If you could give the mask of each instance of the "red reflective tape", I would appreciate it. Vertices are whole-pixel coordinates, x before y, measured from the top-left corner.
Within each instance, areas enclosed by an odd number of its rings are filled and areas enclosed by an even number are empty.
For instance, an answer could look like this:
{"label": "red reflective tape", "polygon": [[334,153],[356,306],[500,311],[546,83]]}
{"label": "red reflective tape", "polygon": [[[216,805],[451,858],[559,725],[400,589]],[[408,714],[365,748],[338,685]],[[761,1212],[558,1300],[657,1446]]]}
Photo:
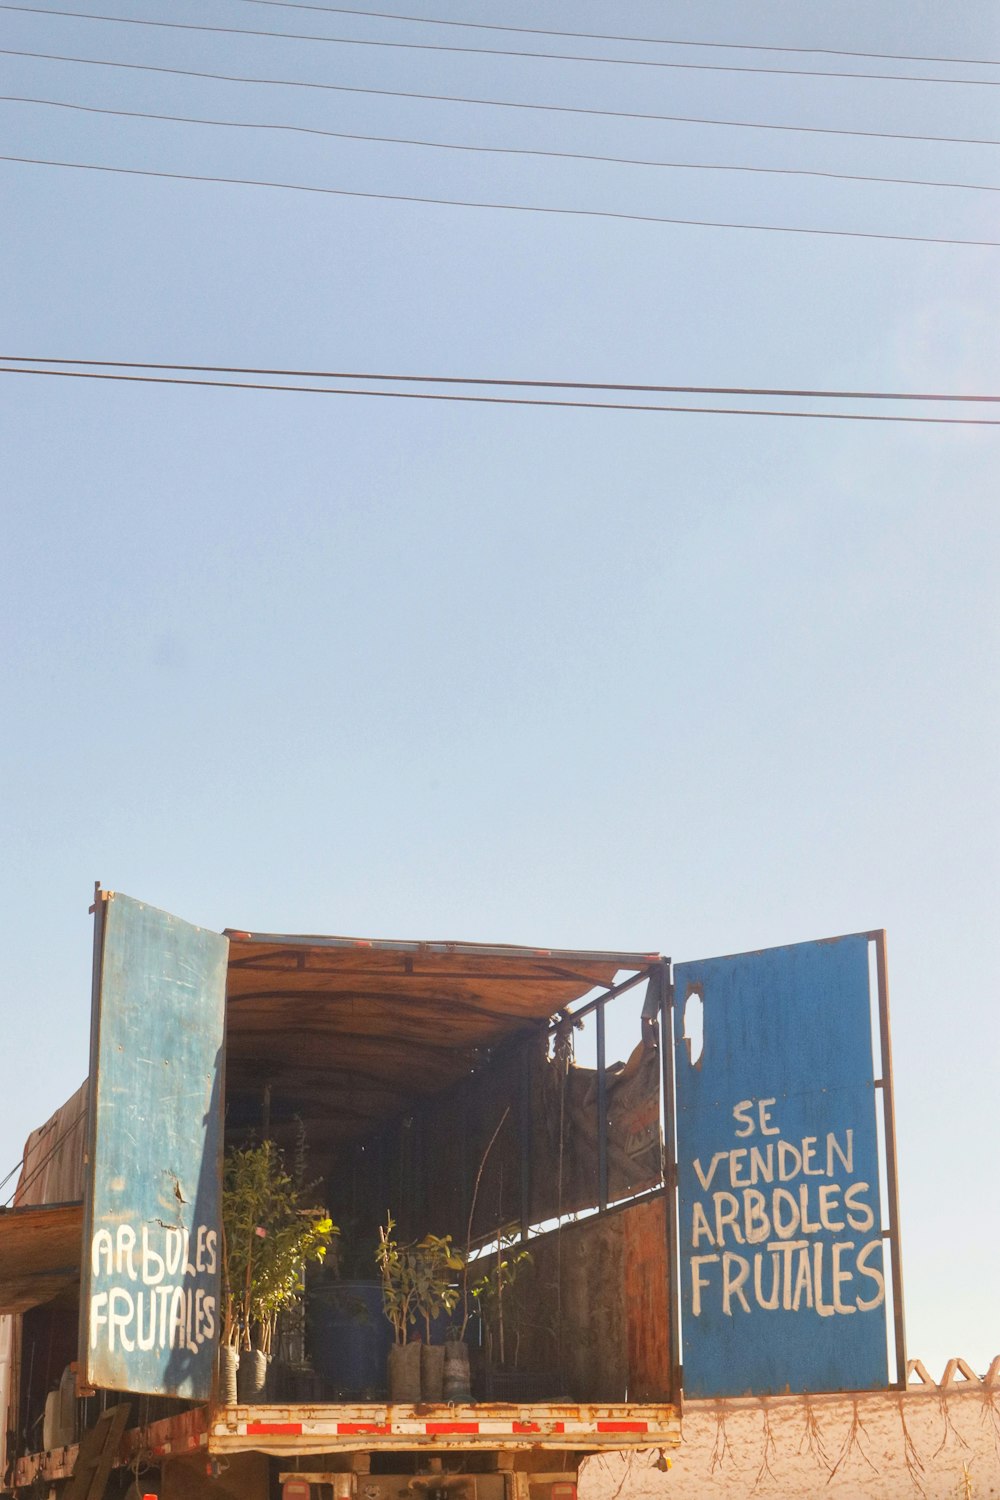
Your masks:
{"label": "red reflective tape", "polygon": [[558,1421],[551,1424],[550,1430],[554,1433],[565,1433],[565,1425],[562,1421]]}
{"label": "red reflective tape", "polygon": [[479,1422],[427,1422],[425,1428],[427,1435],[478,1435],[480,1430]]}
{"label": "red reflective tape", "polygon": [[246,1429],[247,1436],[266,1435],[301,1435],[303,1430],[302,1423],[260,1423],[248,1422]]}
{"label": "red reflective tape", "polygon": [[512,1424],[512,1432],[515,1434],[536,1434],[542,1431],[540,1424],[536,1422],[530,1422],[514,1421]]}
{"label": "red reflective tape", "polygon": [[337,1424],[337,1435],[391,1435],[391,1429],[390,1424],[341,1422]]}
{"label": "red reflective tape", "polygon": [[622,1433],[648,1433],[648,1423],[644,1421],[599,1421],[595,1424],[598,1432]]}

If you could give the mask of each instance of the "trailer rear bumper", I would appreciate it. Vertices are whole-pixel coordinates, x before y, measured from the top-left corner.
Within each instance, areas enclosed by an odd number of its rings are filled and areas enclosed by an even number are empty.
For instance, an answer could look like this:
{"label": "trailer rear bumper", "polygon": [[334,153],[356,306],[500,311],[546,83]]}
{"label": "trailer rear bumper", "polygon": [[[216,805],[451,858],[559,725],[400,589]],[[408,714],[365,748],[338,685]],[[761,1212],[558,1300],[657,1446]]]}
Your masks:
{"label": "trailer rear bumper", "polygon": [[209,1417],[208,1448],[212,1454],[252,1450],[278,1455],[361,1451],[430,1450],[519,1450],[541,1448],[599,1451],[674,1446],[680,1442],[680,1420],[676,1406],[644,1404],[611,1405],[478,1404],[469,1406],[329,1405],[262,1405],[216,1408]]}

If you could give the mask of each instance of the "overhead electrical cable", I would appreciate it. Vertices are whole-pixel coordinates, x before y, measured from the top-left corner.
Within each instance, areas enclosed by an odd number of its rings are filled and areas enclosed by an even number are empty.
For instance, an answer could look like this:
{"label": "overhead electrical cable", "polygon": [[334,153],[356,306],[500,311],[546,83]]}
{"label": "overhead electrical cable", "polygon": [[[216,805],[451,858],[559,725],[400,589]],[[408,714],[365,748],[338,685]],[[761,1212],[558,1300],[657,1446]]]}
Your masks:
{"label": "overhead electrical cable", "polygon": [[[87,1108],[85,1104],[78,1114],[60,1133],[44,1153],[34,1164],[33,1169],[23,1181],[19,1180],[3,1206],[5,1208],[9,1207],[18,1193],[25,1194],[27,1190],[36,1180],[63,1141],[87,1115]],[[7,1174],[0,1186],[5,1186],[18,1168],[26,1165],[23,1157],[21,1162]]]}
{"label": "overhead electrical cable", "polygon": [[0,153],[0,161],[22,164],[167,180],[253,187],[375,201],[397,202],[522,213],[594,218],[643,223],[871,240],[1000,249],[1000,241],[823,228],[710,220],[605,210],[455,199],[425,195],[387,193],[291,183],[282,181],[133,168]]}
{"label": "overhead electrical cable", "polygon": [[937,425],[1000,426],[1000,419],[911,416],[893,414],[745,408],[543,399],[525,396],[508,397],[450,392],[404,391],[205,380],[157,375],[115,374],[94,370],[39,369],[0,365],[0,373],[74,379],[83,379],[204,388],[286,392],[290,394],[314,394],[511,406],[748,416]]}
{"label": "overhead electrical cable", "polygon": [[281,10],[301,10],[460,28],[578,39],[682,47],[795,54],[853,57],[879,60],[925,62],[962,65],[1000,66],[1000,60],[932,55],[899,54],[825,47],[805,47],[760,43],[744,43],[643,36],[614,33],[599,33],[524,26],[368,10],[341,6],[305,3],[301,0],[241,0],[241,3],[264,5]]}
{"label": "overhead electrical cable", "polygon": [[602,65],[692,71],[877,81],[998,87],[1000,80],[883,73],[864,73],[832,70],[771,67],[732,64],[687,62],[663,59],[617,58],[579,54],[564,54],[450,44],[307,34],[147,19],[16,4],[9,0],[0,0],[0,10],[123,25],[223,35],[235,35],[346,46],[567,62],[578,62]]}
{"label": "overhead electrical cable", "polygon": [[0,95],[0,102],[16,102],[114,117],[246,130],[287,132],[359,142],[400,145],[460,152],[565,160],[677,170],[688,170],[806,177],[879,184],[999,192],[1000,186],[988,184],[843,173],[814,169],[660,160],[563,151],[483,145],[332,130],[288,123],[254,122],[117,109],[31,96]]}
{"label": "overhead electrical cable", "polygon": [[135,370],[165,370],[234,375],[248,375],[317,380],[340,380],[539,389],[664,394],[724,395],[747,397],[782,397],[804,399],[979,403],[1000,403],[1000,395],[851,389],[759,387],[515,378],[488,376],[427,375],[410,373],[254,367],[127,360],[88,359],[0,353],[0,363],[65,365]]}
{"label": "overhead electrical cable", "polygon": [[0,1192],[5,1187],[10,1180],[19,1170],[23,1165],[23,1157],[12,1168],[0,1182]]}
{"label": "overhead electrical cable", "polygon": [[529,103],[480,97],[385,89],[327,82],[227,74],[165,66],[0,47],[0,55],[12,56],[90,66],[105,67],[256,86],[270,86],[520,110],[669,123],[680,123],[735,128],[850,137],[967,145],[998,146],[998,138],[965,137],[768,123],[541,103]]}

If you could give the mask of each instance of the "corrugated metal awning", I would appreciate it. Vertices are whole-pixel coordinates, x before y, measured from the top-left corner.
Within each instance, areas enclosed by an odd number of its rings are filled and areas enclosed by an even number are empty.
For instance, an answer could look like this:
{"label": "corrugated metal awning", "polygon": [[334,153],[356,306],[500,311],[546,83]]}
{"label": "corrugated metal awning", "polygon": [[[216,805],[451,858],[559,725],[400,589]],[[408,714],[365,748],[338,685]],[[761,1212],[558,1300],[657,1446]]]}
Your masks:
{"label": "corrugated metal awning", "polygon": [[75,1202],[0,1211],[0,1314],[20,1313],[41,1304],[78,1285],[80,1273],[83,1215],[82,1203]]}
{"label": "corrugated metal awning", "polygon": [[595,989],[612,985],[618,973],[644,970],[660,955],[438,942],[401,942],[251,933],[229,930],[227,1089],[231,1109],[237,1098],[258,1099],[269,1084],[277,1100],[296,1101],[314,1142],[361,1136],[420,1098],[440,1092],[469,1074],[488,1051],[515,1035],[539,1026]]}

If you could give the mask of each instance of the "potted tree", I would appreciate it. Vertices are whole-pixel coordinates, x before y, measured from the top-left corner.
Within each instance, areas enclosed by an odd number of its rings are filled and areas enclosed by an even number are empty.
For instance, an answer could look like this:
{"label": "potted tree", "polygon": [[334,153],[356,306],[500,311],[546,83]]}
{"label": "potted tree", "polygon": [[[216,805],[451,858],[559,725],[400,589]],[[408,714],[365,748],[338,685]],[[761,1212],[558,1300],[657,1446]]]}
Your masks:
{"label": "potted tree", "polygon": [[[405,1403],[443,1400],[445,1347],[433,1343],[434,1325],[442,1313],[452,1313],[460,1297],[454,1276],[464,1269],[464,1261],[452,1246],[451,1236],[426,1235],[418,1242],[399,1242],[395,1237],[396,1223],[388,1213],[385,1226],[380,1227],[376,1259],[382,1283],[383,1307],[393,1329],[394,1341],[388,1356],[389,1401]],[[409,1333],[421,1319],[426,1341]]]}
{"label": "potted tree", "polygon": [[268,1140],[257,1145],[229,1151],[224,1161],[222,1207],[222,1288],[223,1292],[220,1394],[223,1401],[235,1401],[238,1369],[240,1373],[239,1398],[253,1400],[262,1394],[278,1315],[301,1299],[304,1289],[304,1269],[307,1262],[322,1262],[337,1230],[325,1210],[308,1207],[302,1202],[302,1192],[285,1170],[281,1154],[274,1142]]}
{"label": "potted tree", "polygon": [[515,1251],[513,1245],[500,1239],[490,1265],[470,1288],[470,1294],[479,1310],[483,1330],[486,1359],[485,1378],[488,1398],[509,1398],[517,1393],[518,1382],[513,1374],[519,1366],[521,1326],[526,1298],[524,1274],[533,1265],[531,1253],[525,1249]]}
{"label": "potted tree", "polygon": [[421,1353],[421,1394],[424,1402],[441,1402],[444,1398],[444,1382],[446,1345],[433,1343],[433,1326],[442,1313],[452,1314],[461,1295],[454,1276],[464,1271],[465,1261],[452,1247],[452,1237],[427,1234],[415,1247],[416,1309],[424,1321],[426,1337]]}
{"label": "potted tree", "polygon": [[389,1402],[415,1404],[421,1399],[420,1373],[421,1361],[419,1340],[408,1340],[409,1328],[416,1324],[417,1314],[416,1264],[413,1245],[399,1242],[395,1237],[396,1222],[388,1212],[386,1224],[379,1227],[379,1242],[376,1248],[375,1257],[382,1285],[383,1310],[393,1329],[393,1343],[388,1353],[387,1374]]}

